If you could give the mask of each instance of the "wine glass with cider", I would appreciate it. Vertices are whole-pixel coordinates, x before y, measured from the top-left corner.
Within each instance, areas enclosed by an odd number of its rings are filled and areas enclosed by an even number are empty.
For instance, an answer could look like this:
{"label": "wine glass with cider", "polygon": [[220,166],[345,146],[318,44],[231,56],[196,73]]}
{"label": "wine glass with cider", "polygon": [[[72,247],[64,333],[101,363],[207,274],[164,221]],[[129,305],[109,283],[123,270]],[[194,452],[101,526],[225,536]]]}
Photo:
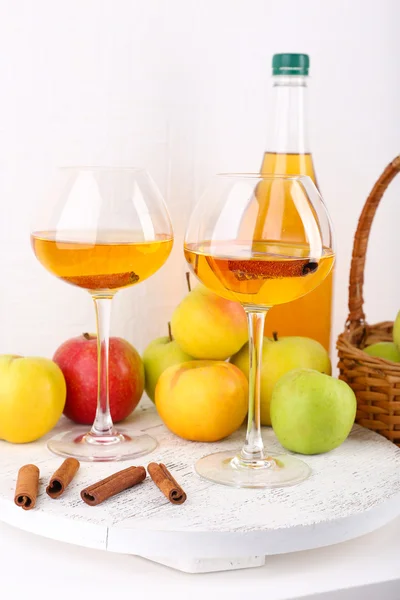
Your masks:
{"label": "wine glass with cider", "polygon": [[158,271],[168,258],[173,244],[173,232],[168,212],[158,188],[144,169],[135,168],[77,167],[59,169],[54,195],[40,209],[34,220],[31,236],[31,242],[36,258],[51,273],[63,281],[88,291],[93,298],[96,314],[98,362],[98,402],[95,420],[90,431],[73,428],[54,437],[48,442],[49,449],[58,455],[74,457],[84,461],[107,461],[131,459],[152,451],[158,443],[149,435],[134,435],[127,429],[117,430],[113,425],[109,404],[109,374],[108,370],[110,317],[112,300],[117,292],[142,282]]}
{"label": "wine glass with cider", "polygon": [[293,485],[307,478],[310,472],[308,465],[292,454],[273,455],[265,450],[261,433],[260,412],[260,378],[264,325],[267,312],[275,306],[290,302],[305,295],[319,286],[332,270],[335,258],[331,221],[319,192],[308,176],[290,176],[250,174],[223,174],[215,177],[196,206],[189,221],[184,246],[185,257],[193,273],[207,288],[226,299],[240,303],[247,315],[249,332],[249,404],[246,442],[241,450],[219,452],[200,458],[195,467],[198,474],[208,480],[235,487],[268,488]]}

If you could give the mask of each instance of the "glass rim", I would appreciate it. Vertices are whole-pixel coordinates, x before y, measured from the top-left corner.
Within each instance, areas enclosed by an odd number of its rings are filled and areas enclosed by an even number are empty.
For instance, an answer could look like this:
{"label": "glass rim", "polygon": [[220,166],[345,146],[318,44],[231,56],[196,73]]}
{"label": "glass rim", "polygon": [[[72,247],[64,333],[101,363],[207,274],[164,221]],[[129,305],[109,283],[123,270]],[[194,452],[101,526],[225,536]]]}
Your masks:
{"label": "glass rim", "polygon": [[217,173],[214,177],[224,177],[238,179],[250,179],[273,180],[279,179],[286,180],[296,180],[307,179],[312,181],[311,177],[307,175],[303,175],[299,174],[298,175],[278,174],[267,174],[255,173],[247,172],[249,173],[241,172],[243,173],[227,172],[223,172],[221,173]]}
{"label": "glass rim", "polygon": [[147,172],[147,169],[145,167],[137,166],[130,166],[132,167],[124,166],[118,166],[96,165],[64,165],[58,166],[58,170],[64,171],[68,170],[75,171],[112,171],[121,172],[125,171],[134,173],[137,172]]}

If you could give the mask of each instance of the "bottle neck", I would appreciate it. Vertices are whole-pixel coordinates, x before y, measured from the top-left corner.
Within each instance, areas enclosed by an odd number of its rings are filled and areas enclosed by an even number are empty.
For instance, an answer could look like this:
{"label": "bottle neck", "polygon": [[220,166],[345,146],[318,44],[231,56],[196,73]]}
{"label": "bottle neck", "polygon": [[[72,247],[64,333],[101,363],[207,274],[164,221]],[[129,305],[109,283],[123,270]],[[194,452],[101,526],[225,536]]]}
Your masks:
{"label": "bottle neck", "polygon": [[307,126],[307,76],[294,76],[280,75],[273,77],[273,94],[272,92],[273,105],[267,143],[266,151],[270,153],[305,154],[310,152],[308,143]]}

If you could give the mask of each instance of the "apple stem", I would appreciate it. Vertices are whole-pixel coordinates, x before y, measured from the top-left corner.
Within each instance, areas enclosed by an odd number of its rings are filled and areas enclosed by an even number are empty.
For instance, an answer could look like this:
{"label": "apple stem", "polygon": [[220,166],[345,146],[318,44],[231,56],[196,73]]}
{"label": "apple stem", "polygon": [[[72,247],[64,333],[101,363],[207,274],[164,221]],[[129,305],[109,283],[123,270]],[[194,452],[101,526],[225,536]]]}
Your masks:
{"label": "apple stem", "polygon": [[92,338],[91,334],[90,334],[86,332],[82,334],[85,339],[87,340],[91,340]]}
{"label": "apple stem", "polygon": [[186,272],[186,279],[187,283],[188,291],[191,292],[190,273],[191,272]]}
{"label": "apple stem", "polygon": [[172,323],[168,322],[168,331],[169,339],[172,343],[173,339],[171,327],[171,324]]}
{"label": "apple stem", "polygon": [[278,340],[278,334],[275,330],[273,333],[273,339],[276,343]]}

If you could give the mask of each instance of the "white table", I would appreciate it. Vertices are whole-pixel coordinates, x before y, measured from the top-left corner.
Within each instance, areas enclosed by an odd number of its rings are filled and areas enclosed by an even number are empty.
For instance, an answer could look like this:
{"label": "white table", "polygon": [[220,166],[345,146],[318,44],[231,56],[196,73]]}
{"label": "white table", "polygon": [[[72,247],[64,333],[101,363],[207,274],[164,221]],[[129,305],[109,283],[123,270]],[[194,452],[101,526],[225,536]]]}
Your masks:
{"label": "white table", "polygon": [[238,571],[197,575],[185,574],[136,557],[83,548],[43,538],[0,523],[0,568],[2,599],[28,597],[32,599],[50,597],[72,600],[85,597],[100,600],[109,600],[124,596],[129,599],[147,598],[205,600],[237,600],[262,598],[268,600],[400,600],[400,518],[375,532],[352,541],[317,550],[269,557],[264,567]]}

